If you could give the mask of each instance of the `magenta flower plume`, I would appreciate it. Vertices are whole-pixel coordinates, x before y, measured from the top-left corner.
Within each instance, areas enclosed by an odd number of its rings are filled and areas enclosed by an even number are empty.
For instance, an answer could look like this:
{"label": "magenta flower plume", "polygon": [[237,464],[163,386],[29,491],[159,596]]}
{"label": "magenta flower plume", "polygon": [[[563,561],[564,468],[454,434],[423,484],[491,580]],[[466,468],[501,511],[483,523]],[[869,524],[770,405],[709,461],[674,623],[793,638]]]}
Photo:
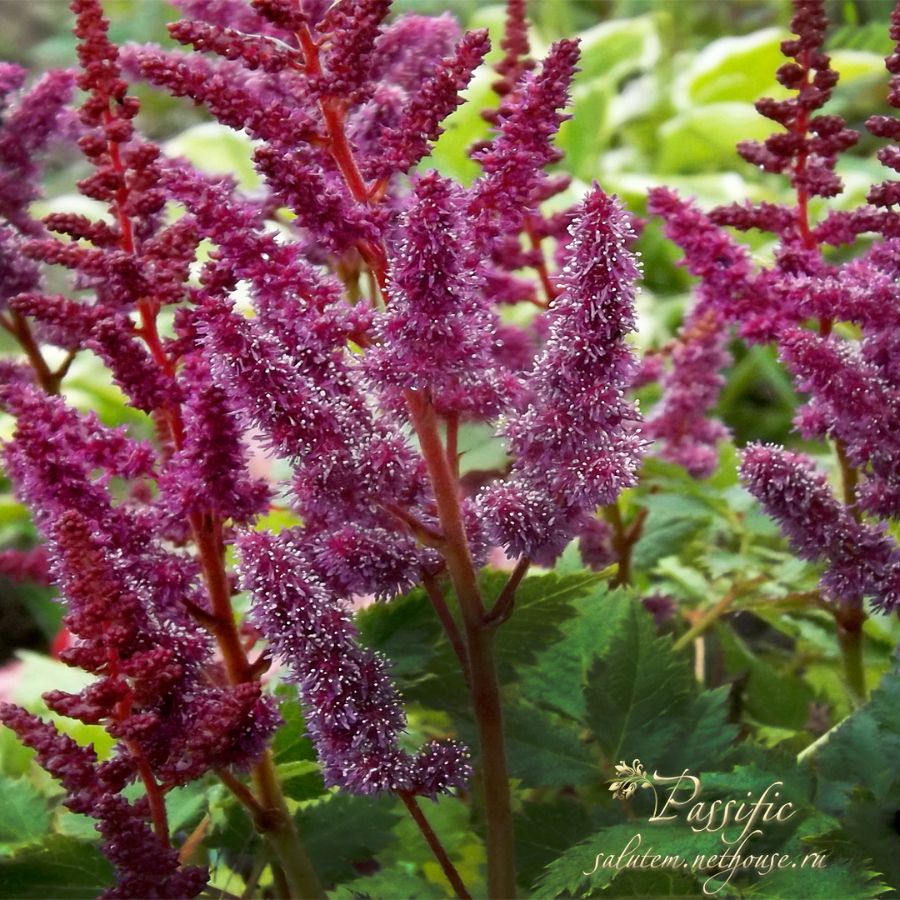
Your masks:
{"label": "magenta flower plume", "polygon": [[[900,170],[900,124],[900,120],[895,116],[879,116],[870,117],[866,122],[866,127],[873,135],[891,140],[893,144],[878,151],[878,158],[888,168],[896,172]],[[895,43],[894,51],[885,61],[886,67],[891,76],[888,101],[894,108],[900,108],[900,4],[892,10],[890,36]],[[868,194],[867,200],[876,207],[887,208],[900,204],[900,183],[896,180],[887,180],[873,187]]]}
{"label": "magenta flower plume", "polygon": [[575,534],[584,515],[612,502],[623,489],[633,486],[645,443],[639,433],[640,414],[624,394],[635,373],[635,362],[624,336],[633,329],[635,284],[640,273],[634,256],[626,247],[632,235],[630,223],[617,202],[595,185],[582,203],[572,229],[567,261],[559,281],[561,291],[548,312],[549,337],[527,380],[534,399],[522,414],[512,417],[505,427],[514,461],[511,476],[507,483],[488,490],[480,501],[499,541],[512,552],[533,557],[549,548],[560,549]]}
{"label": "magenta flower plume", "polygon": [[428,392],[443,413],[459,413],[478,418],[494,417],[515,394],[515,380],[497,373],[492,352],[497,321],[480,296],[481,282],[473,267],[474,252],[462,212],[463,192],[433,172],[416,182],[413,204],[402,220],[403,242],[393,251],[388,312],[375,324],[380,344],[366,355],[366,370],[381,387]]}
{"label": "magenta flower plume", "polygon": [[806,436],[829,436],[841,441],[850,463],[869,472],[859,489],[861,503],[870,511],[886,517],[896,516],[900,508],[900,392],[873,363],[863,358],[858,349],[835,337],[824,338],[796,328],[781,341],[781,355],[790,370],[795,374],[800,388],[811,395],[811,400],[799,414],[800,422],[807,424]]}
{"label": "magenta flower plume", "polygon": [[827,597],[841,604],[857,604],[867,595],[881,611],[890,612],[900,607],[900,552],[894,540],[881,528],[857,521],[852,514],[832,493],[823,474],[808,457],[772,446],[755,444],[746,448],[742,456],[740,472],[747,489],[758,499],[767,513],[777,521],[793,549],[801,558],[813,561],[824,561],[828,567],[820,583]]}
{"label": "magenta flower plume", "polygon": [[288,531],[276,536],[261,533],[244,535],[239,541],[241,584],[254,595],[253,620],[285,661],[299,685],[305,709],[308,729],[317,749],[327,782],[354,793],[367,794],[388,791],[412,793],[432,797],[465,785],[471,774],[466,751],[456,743],[429,744],[414,757],[399,748],[398,738],[407,723],[398,696],[389,679],[384,658],[359,646],[347,609],[325,587],[310,566],[300,543]]}
{"label": "magenta flower plume", "polygon": [[440,61],[434,73],[413,91],[408,102],[397,117],[396,123],[382,131],[375,142],[374,152],[367,165],[367,174],[371,177],[387,177],[396,172],[406,172],[428,154],[432,144],[443,132],[441,122],[463,102],[459,92],[465,89],[489,49],[489,39],[486,31],[474,31],[465,35],[453,55]]}
{"label": "magenta flower plume", "polygon": [[544,167],[560,159],[561,153],[551,144],[560,126],[569,117],[561,112],[569,102],[569,90],[579,56],[578,43],[571,40],[562,40],[553,45],[540,70],[526,74],[507,98],[499,113],[496,136],[485,146],[474,153],[473,157],[481,166],[483,173],[472,187],[470,214],[476,218],[478,241],[487,247],[501,235],[517,232],[527,212],[534,209],[544,197],[547,183]]}
{"label": "magenta flower plume", "polygon": [[55,138],[59,137],[69,121],[65,107],[74,93],[75,77],[71,71],[50,71],[28,91],[11,104],[12,94],[20,88],[24,79],[24,71],[5,63],[6,79],[0,72],[0,103],[13,107],[4,114],[0,128],[0,218],[14,231],[22,235],[39,235],[42,230],[29,214],[29,205],[42,194],[38,182],[41,172],[38,161],[43,150]]}
{"label": "magenta flower plume", "polygon": [[698,303],[682,327],[671,351],[671,367],[661,378],[663,394],[646,423],[645,435],[661,443],[660,457],[684,467],[694,477],[707,477],[715,470],[718,460],[717,444],[729,436],[728,429],[719,421],[709,417],[709,412],[717,402],[724,379],[722,371],[731,360],[726,348],[728,331],[720,314],[708,305]]}
{"label": "magenta flower plume", "polygon": [[858,141],[858,133],[848,128],[839,116],[813,114],[827,103],[839,76],[830,66],[829,56],[822,51],[827,23],[823,0],[796,0],[791,28],[797,37],[781,43],[782,53],[794,61],[785,64],[777,72],[778,82],[797,94],[789,99],[778,101],[768,98],[758,101],[756,107],[761,114],[784,127],[784,132],[771,136],[763,142],[747,141],[738,145],[738,150],[747,161],[769,172],[789,174],[792,186],[803,196],[831,197],[841,192],[843,185],[833,169],[838,155]]}

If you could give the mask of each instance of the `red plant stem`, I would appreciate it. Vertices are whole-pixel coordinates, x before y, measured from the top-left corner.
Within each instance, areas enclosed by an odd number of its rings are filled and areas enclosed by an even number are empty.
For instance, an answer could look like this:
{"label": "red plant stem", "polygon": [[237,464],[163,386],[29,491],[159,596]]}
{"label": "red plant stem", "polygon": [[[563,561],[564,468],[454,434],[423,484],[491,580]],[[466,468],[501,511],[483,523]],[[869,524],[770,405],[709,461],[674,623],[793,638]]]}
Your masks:
{"label": "red plant stem", "polygon": [[[253,669],[239,635],[231,603],[231,590],[225,567],[221,520],[211,515],[192,514],[189,519],[192,537],[197,549],[215,621],[213,630],[231,685],[253,680]],[[294,822],[288,811],[271,753],[268,749],[252,769],[252,776],[264,815],[255,819],[279,861],[290,889],[289,897],[325,897],[324,891],[300,839]],[[156,320],[160,305],[150,298],[142,298],[137,305],[141,323],[138,332],[159,368],[172,378],[176,372],[176,363],[167,353],[160,336]],[[135,253],[133,224],[125,208],[129,194],[126,171],[121,159],[120,144],[109,140],[107,144],[111,163],[122,180],[122,186],[117,192],[112,206],[121,231],[121,249],[127,253]],[[173,446],[177,451],[184,445],[184,424],[179,404],[170,404],[159,411]],[[108,109],[104,115],[107,124],[113,119]]]}
{"label": "red plant stem", "polygon": [[618,570],[612,582],[613,587],[631,584],[631,563],[634,546],[640,538],[648,511],[642,508],[636,516],[630,528],[626,528],[618,502],[616,501],[604,508],[604,515],[613,528],[612,542],[618,563]]}
{"label": "red plant stem", "polygon": [[[857,705],[864,702],[866,694],[862,646],[862,626],[867,616],[860,605],[846,609],[833,609],[846,682],[853,702]],[[805,148],[798,153],[793,173],[797,194],[797,228],[804,245],[809,250],[817,249],[819,245],[810,227],[808,203],[809,197],[805,179],[808,155]],[[851,508],[851,514],[859,521],[860,513],[854,507],[856,500],[856,490],[859,474],[849,461],[844,443],[837,437],[834,442],[840,469],[844,504]],[[804,109],[799,114],[792,130],[797,135],[806,138],[809,124],[809,112]],[[819,334],[825,338],[832,332],[834,322],[831,317],[822,316],[819,322]],[[806,71],[805,80],[809,85],[811,74],[808,49],[801,52],[799,61]]]}
{"label": "red plant stem", "polygon": [[540,239],[537,235],[528,217],[525,218],[525,231],[530,241],[532,248],[538,255],[538,259],[534,266],[537,272],[545,294],[546,300],[546,304],[548,307],[558,295],[559,291],[552,282],[550,277]]}
{"label": "red plant stem", "polygon": [[[484,807],[487,825],[488,889],[490,898],[514,898],[516,890],[513,845],[512,818],[500,696],[493,647],[496,628],[484,626],[485,610],[463,522],[458,493],[458,479],[440,437],[437,416],[430,400],[410,390],[405,397],[429,474],[444,538],[441,550],[461,609],[468,653],[471,697],[479,734],[484,790]],[[363,179],[345,131],[343,107],[339,99],[324,97],[319,103],[327,131],[327,146],[353,198],[364,205],[377,201],[380,191],[370,190]],[[357,249],[372,271],[383,297],[387,298],[387,256],[384,246],[361,240]],[[320,73],[319,44],[305,25],[297,35],[304,58],[303,70],[310,76]]]}
{"label": "red plant stem", "polygon": [[449,465],[439,432],[437,416],[429,399],[415,392],[407,392],[407,404],[429,474],[446,543],[443,552],[463,617],[471,676],[470,690],[479,736],[483,777],[484,806],[487,828],[488,889],[489,898],[514,898],[516,893],[512,817],[500,695],[494,652],[495,627],[485,627],[485,611],[460,509],[457,481]]}
{"label": "red plant stem", "polygon": [[59,393],[61,374],[52,372],[43,356],[30,328],[28,321],[15,310],[11,315],[11,319],[2,318],[2,325],[16,340],[25,354],[32,369],[39,385],[47,394],[54,395]]}
{"label": "red plant stem", "polygon": [[459,413],[454,413],[446,416],[446,452],[449,464],[456,478],[459,478],[460,471],[458,446],[459,430]]}
{"label": "red plant stem", "polygon": [[504,623],[510,616],[513,610],[516,592],[530,565],[530,558],[523,556],[519,560],[494,605],[484,620],[484,624],[491,626],[497,626]]}
{"label": "red plant stem", "polygon": [[470,678],[468,658],[466,646],[455,620],[444,598],[441,590],[434,577],[428,573],[422,572],[422,581],[434,609],[444,629],[450,643],[460,663],[468,684]]}
{"label": "red plant stem", "polygon": [[414,796],[405,792],[398,793],[431,849],[443,872],[450,883],[457,897],[461,900],[471,900],[471,895],[468,891],[451,859],[419,806]]}
{"label": "red plant stem", "polygon": [[144,753],[140,746],[131,742],[126,742],[129,751],[136,760],[140,777],[145,789],[148,802],[150,809],[154,832],[164,847],[170,847],[170,840],[168,822],[163,789],[156,780]]}

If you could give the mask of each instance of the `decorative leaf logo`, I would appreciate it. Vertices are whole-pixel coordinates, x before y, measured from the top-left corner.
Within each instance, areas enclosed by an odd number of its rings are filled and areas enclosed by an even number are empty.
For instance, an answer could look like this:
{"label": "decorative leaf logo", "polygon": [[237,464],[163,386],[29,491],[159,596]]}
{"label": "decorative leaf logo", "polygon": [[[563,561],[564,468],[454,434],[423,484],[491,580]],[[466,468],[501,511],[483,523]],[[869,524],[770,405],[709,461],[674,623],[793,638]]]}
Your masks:
{"label": "decorative leaf logo", "polygon": [[631,766],[622,761],[614,767],[618,778],[611,781],[609,789],[615,799],[626,799],[632,796],[639,788],[644,789],[653,787],[652,780],[646,773],[645,768],[639,759],[634,759]]}

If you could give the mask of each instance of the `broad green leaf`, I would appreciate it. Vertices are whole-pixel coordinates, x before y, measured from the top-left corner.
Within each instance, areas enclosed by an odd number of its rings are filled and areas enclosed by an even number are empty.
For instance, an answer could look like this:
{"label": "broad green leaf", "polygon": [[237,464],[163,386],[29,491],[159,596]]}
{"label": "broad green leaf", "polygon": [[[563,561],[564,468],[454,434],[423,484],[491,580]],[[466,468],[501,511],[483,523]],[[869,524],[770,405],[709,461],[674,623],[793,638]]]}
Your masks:
{"label": "broad green leaf", "polygon": [[716,628],[716,634],[721,642],[726,665],[729,671],[747,677],[746,686],[742,695],[747,712],[759,722],[784,728],[803,729],[809,717],[810,705],[815,698],[810,686],[801,677],[783,671],[774,652],[770,661],[755,653],[749,643],[740,638],[732,629],[724,626]]}
{"label": "broad green leaf", "polygon": [[113,879],[111,867],[95,846],[68,837],[52,836],[40,845],[23,850],[10,859],[0,862],[0,892],[6,900],[78,900],[94,898],[110,885]]}
{"label": "broad green leaf", "polygon": [[598,762],[576,728],[570,723],[529,705],[510,703],[504,711],[504,725],[510,776],[521,780],[526,787],[561,787],[596,783],[600,777]]}
{"label": "broad green leaf", "polygon": [[698,854],[720,853],[722,845],[718,835],[705,833],[695,834],[683,823],[655,825],[639,820],[602,829],[569,850],[549,865],[535,887],[533,897],[537,900],[549,900],[567,892],[574,896],[587,896],[590,891],[602,888],[613,882],[620,870],[613,864],[627,847],[639,855],[646,851],[666,857],[680,857],[677,862],[672,858],[670,868],[688,868]]}
{"label": "broad green leaf", "polygon": [[385,654],[390,661],[392,674],[397,678],[418,677],[428,669],[430,662],[444,638],[440,623],[423,588],[415,588],[404,596],[395,598],[388,602],[371,604],[356,613],[355,620],[363,643]]}
{"label": "broad green leaf", "polygon": [[788,36],[779,29],[770,28],[739,37],[726,37],[711,42],[690,62],[677,79],[673,91],[673,100],[677,108],[683,110],[712,103],[741,101],[750,104],[763,96],[784,97],[788,92],[775,81],[775,71],[785,62],[780,50],[780,42]]}
{"label": "broad green leaf", "polygon": [[625,757],[641,757],[648,764],[655,764],[655,756],[663,751],[678,732],[678,718],[684,711],[693,684],[688,668],[672,652],[670,639],[656,637],[652,618],[635,604],[631,604],[623,617],[606,653],[599,655],[589,673],[585,697],[588,723],[607,759],[613,762]]}
{"label": "broad green leaf", "polygon": [[583,84],[598,78],[616,79],[640,70],[647,70],[654,66],[660,58],[661,44],[655,14],[604,22],[578,34],[581,53],[578,64],[580,71],[576,79],[576,84]]}
{"label": "broad green leaf", "polygon": [[878,876],[866,871],[861,867],[847,862],[824,859],[824,865],[816,865],[817,860],[810,855],[809,859],[801,856],[785,868],[777,868],[762,878],[746,892],[750,895],[763,897],[767,900],[834,900],[838,898],[851,898],[855,900],[865,900],[884,896],[886,886]]}
{"label": "broad green leaf", "polygon": [[390,797],[366,797],[335,793],[321,801],[304,807],[295,815],[298,827],[316,870],[325,884],[333,884],[349,880],[357,876],[359,870],[353,866],[369,862],[393,840],[391,830],[400,815],[399,802]]}
{"label": "broad green leaf", "polygon": [[[577,613],[573,602],[588,595],[595,602],[602,603],[608,588],[597,575],[589,571],[584,571],[562,577],[554,573],[528,577],[518,586],[513,614],[498,631],[496,642],[497,663],[501,679],[512,680],[517,670],[533,662],[541,651],[563,637],[559,626]],[[508,573],[488,572],[482,576],[481,582],[486,603],[491,603],[500,594],[508,579]]]}
{"label": "broad green leaf", "polygon": [[0,844],[28,844],[41,838],[50,827],[50,815],[46,800],[26,778],[1,778],[0,779]]}
{"label": "broad green leaf", "polygon": [[615,637],[624,626],[623,622],[630,616],[630,608],[636,601],[621,591],[602,592],[598,591],[576,601],[577,616],[567,621],[561,626],[562,638],[551,645],[538,656],[536,663],[522,674],[522,686],[525,696],[537,705],[554,710],[578,721],[583,721],[586,710],[584,691],[588,673],[595,655],[602,656],[608,652]]}
{"label": "broad green leaf", "polygon": [[588,835],[594,827],[587,811],[583,805],[572,798],[558,797],[546,802],[526,802],[514,821],[515,829],[516,869],[521,882],[530,886],[540,875],[544,867],[561,855],[564,851]]}
{"label": "broad green leaf", "polygon": [[207,122],[192,126],[168,141],[163,147],[169,156],[185,158],[200,171],[212,174],[229,174],[236,177],[242,187],[252,189],[259,185],[260,179],[253,166],[252,159],[253,144],[246,135],[218,123]]}
{"label": "broad green leaf", "polygon": [[711,104],[695,106],[682,112],[664,123],[659,131],[659,150],[656,167],[660,173],[702,173],[732,170],[738,162],[735,146],[740,140],[763,140],[772,133],[772,123],[761,117],[750,105],[733,102],[719,102]]}

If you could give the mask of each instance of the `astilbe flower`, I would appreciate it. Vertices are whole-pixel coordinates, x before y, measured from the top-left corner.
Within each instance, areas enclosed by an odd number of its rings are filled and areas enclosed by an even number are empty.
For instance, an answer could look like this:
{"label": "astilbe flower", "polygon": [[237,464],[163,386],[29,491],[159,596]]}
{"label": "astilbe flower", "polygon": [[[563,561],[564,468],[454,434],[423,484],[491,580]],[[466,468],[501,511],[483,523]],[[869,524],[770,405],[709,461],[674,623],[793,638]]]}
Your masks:
{"label": "astilbe flower", "polygon": [[768,514],[776,519],[795,552],[803,559],[827,562],[827,570],[821,581],[822,588],[828,598],[840,604],[858,604],[864,596],[871,597],[876,607],[886,612],[895,611],[900,603],[900,550],[883,528],[857,521],[850,512],[832,493],[823,474],[808,457],[776,447],[756,444],[744,449],[741,462],[741,476],[748,489],[760,502]]}
{"label": "astilbe flower", "polygon": [[489,488],[479,500],[499,542],[511,553],[539,559],[553,558],[577,531],[584,518],[598,506],[611,503],[621,490],[634,484],[644,442],[638,433],[639,412],[624,394],[635,371],[635,361],[624,337],[634,326],[633,300],[639,271],[633,254],[626,247],[632,233],[629,221],[616,201],[595,185],[581,204],[568,250],[568,260],[559,279],[561,291],[548,312],[549,337],[527,378],[534,395],[527,409],[511,418],[504,428],[515,460],[508,481]]}
{"label": "astilbe flower", "polygon": [[239,540],[241,583],[254,596],[253,619],[262,632],[273,636],[273,649],[284,658],[300,688],[307,710],[307,725],[323,767],[326,783],[355,793],[368,794],[388,790],[432,797],[466,784],[471,775],[467,752],[455,742],[431,743],[413,757],[399,748],[398,737],[407,724],[399,699],[387,676],[385,659],[359,645],[347,610],[316,576],[298,536],[285,531],[279,535],[247,534]]}
{"label": "astilbe flower", "polygon": [[741,142],[737,150],[749,162],[773,173],[787,173],[802,202],[809,196],[832,197],[841,191],[841,181],[833,171],[838,154],[857,143],[859,133],[847,128],[841,117],[813,114],[827,103],[838,80],[838,73],[831,68],[829,56],[822,50],[828,21],[822,0],[795,0],[791,29],[797,36],[781,43],[782,53],[794,61],[783,64],[776,74],[779,83],[796,92],[795,96],[780,101],[767,98],[757,102],[756,107],[761,114],[782,126],[785,131],[772,136],[761,142]]}
{"label": "astilbe flower", "polygon": [[492,352],[498,320],[481,298],[482,283],[475,265],[475,251],[463,212],[465,195],[449,181],[431,172],[416,183],[413,203],[400,222],[401,243],[391,248],[388,312],[375,321],[375,333],[380,344],[366,354],[365,368],[377,384],[389,388],[420,391],[430,396],[441,414],[491,419],[516,397],[517,381],[497,369]]}
{"label": "astilbe flower", "polygon": [[517,234],[526,214],[558,188],[544,172],[544,167],[561,159],[561,153],[552,145],[552,140],[567,115],[559,111],[568,104],[570,84],[575,72],[579,53],[577,41],[562,40],[553,45],[539,71],[524,74],[513,91],[506,97],[497,117],[497,136],[473,154],[483,173],[472,186],[469,214],[475,215],[481,243],[487,247],[502,236]]}

